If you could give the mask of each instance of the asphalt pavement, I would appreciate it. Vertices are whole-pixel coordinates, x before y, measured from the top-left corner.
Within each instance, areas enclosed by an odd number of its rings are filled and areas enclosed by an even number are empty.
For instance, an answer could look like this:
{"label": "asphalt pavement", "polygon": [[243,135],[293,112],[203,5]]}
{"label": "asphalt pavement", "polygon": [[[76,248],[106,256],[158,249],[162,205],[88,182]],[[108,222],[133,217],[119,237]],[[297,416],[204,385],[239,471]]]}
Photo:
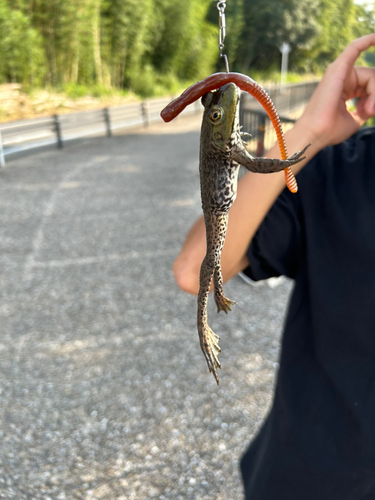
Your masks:
{"label": "asphalt pavement", "polygon": [[191,117],[110,138],[97,137],[68,144],[62,151],[51,149],[8,160],[0,176],[0,500],[167,500],[241,500],[242,490],[238,461],[266,416],[271,401],[279,349],[279,338],[290,287],[287,281],[275,289],[265,286],[253,288],[237,277],[224,286],[227,297],[238,302],[232,313],[217,315],[211,296],[209,310],[209,324],[221,338],[220,387],[208,372],[196,331],[196,298],[180,291],[174,282],[171,267],[190,226],[201,213],[198,170],[199,118]]}

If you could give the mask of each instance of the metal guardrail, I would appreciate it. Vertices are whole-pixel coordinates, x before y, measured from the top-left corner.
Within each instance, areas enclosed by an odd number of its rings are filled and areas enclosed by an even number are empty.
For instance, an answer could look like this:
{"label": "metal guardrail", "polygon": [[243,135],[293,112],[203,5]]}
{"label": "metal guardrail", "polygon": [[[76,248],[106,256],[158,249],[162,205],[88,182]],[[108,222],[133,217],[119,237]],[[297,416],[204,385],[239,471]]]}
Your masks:
{"label": "metal guardrail", "polygon": [[295,84],[283,85],[277,85],[266,88],[269,94],[280,113],[289,114],[293,112],[296,108],[300,108],[307,103],[318,84],[319,80]]}
{"label": "metal guardrail", "polygon": [[[61,149],[66,141],[99,134],[111,136],[113,131],[139,126],[147,126],[153,122],[161,121],[160,112],[170,101],[170,97],[162,99],[155,99],[100,109],[41,118],[22,120],[0,124],[0,166],[5,166],[5,156],[15,153],[49,145],[55,145]],[[268,87],[267,90],[279,111],[288,114],[291,110],[307,101],[318,82],[312,82],[303,84]],[[241,101],[241,121],[245,130],[251,133],[265,125],[261,123],[257,125],[248,124],[248,113],[262,109],[255,99],[244,92]],[[181,114],[185,115],[200,112],[202,108],[198,100],[186,108]]]}
{"label": "metal guardrail", "polygon": [[[245,109],[242,114],[243,118],[242,122],[244,131],[245,131],[252,136],[247,142],[247,150],[253,155],[259,157],[263,156],[266,150],[267,150],[272,146],[276,139],[276,135],[272,125],[267,115],[264,110]],[[291,127],[296,120],[297,119],[278,114],[283,127],[284,133],[289,124]]]}
{"label": "metal guardrail", "polygon": [[[42,118],[22,120],[0,124],[0,166],[4,166],[6,156],[11,154],[49,145],[55,145],[61,149],[65,142],[84,137],[98,135],[104,135],[111,136],[114,130],[142,126],[146,127],[153,122],[161,121],[160,112],[171,100],[171,98],[165,98],[133,103],[96,110],[65,114]],[[187,115],[201,111],[200,103],[196,102],[186,108],[180,115]]]}
{"label": "metal guardrail", "polygon": [[[252,138],[248,141],[247,145],[249,152],[255,156],[261,156],[274,144],[276,137],[272,124],[263,108],[252,98],[246,94],[242,102],[240,121],[244,131],[251,134]],[[318,84],[318,81],[305,83],[267,88],[267,91],[271,97],[279,114],[280,119],[283,125],[284,132],[291,127],[296,120],[303,111],[313,92]]]}

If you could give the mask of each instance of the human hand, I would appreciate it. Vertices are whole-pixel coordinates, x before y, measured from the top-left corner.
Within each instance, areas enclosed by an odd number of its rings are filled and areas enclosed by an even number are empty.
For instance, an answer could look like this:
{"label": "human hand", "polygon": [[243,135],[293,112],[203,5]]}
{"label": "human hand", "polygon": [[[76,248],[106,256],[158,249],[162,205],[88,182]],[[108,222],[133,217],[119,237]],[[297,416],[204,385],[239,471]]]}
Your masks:
{"label": "human hand", "polygon": [[[370,34],[357,39],[350,43],[335,61],[329,65],[322,79],[309,102],[304,113],[298,121],[299,126],[306,130],[309,140],[320,149],[326,146],[341,143],[357,131],[367,119],[375,115],[375,68],[355,67],[354,65],[357,59],[362,52],[375,45],[375,34]],[[346,102],[354,98],[359,98],[355,111],[351,112],[347,107]]]}

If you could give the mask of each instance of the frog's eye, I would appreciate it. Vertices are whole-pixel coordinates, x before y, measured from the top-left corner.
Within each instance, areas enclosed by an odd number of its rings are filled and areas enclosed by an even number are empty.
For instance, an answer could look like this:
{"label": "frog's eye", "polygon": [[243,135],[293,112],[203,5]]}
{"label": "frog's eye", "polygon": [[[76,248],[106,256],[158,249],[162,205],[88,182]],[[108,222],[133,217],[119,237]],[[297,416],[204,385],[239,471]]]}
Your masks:
{"label": "frog's eye", "polygon": [[222,108],[216,107],[211,111],[210,117],[209,117],[211,122],[213,123],[217,123],[221,121],[224,115],[224,110],[223,112]]}

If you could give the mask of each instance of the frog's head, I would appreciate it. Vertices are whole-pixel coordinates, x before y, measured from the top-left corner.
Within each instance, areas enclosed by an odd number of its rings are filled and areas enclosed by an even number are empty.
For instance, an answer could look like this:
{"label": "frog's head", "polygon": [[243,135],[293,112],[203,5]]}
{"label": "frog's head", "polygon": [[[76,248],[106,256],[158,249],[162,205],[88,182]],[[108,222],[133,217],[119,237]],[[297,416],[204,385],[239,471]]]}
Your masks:
{"label": "frog's head", "polygon": [[205,109],[203,119],[202,128],[202,132],[206,138],[218,148],[224,151],[229,151],[233,146],[237,140],[239,129],[239,107],[240,89],[233,83],[228,83],[217,90],[206,94],[202,98],[202,103]]}

